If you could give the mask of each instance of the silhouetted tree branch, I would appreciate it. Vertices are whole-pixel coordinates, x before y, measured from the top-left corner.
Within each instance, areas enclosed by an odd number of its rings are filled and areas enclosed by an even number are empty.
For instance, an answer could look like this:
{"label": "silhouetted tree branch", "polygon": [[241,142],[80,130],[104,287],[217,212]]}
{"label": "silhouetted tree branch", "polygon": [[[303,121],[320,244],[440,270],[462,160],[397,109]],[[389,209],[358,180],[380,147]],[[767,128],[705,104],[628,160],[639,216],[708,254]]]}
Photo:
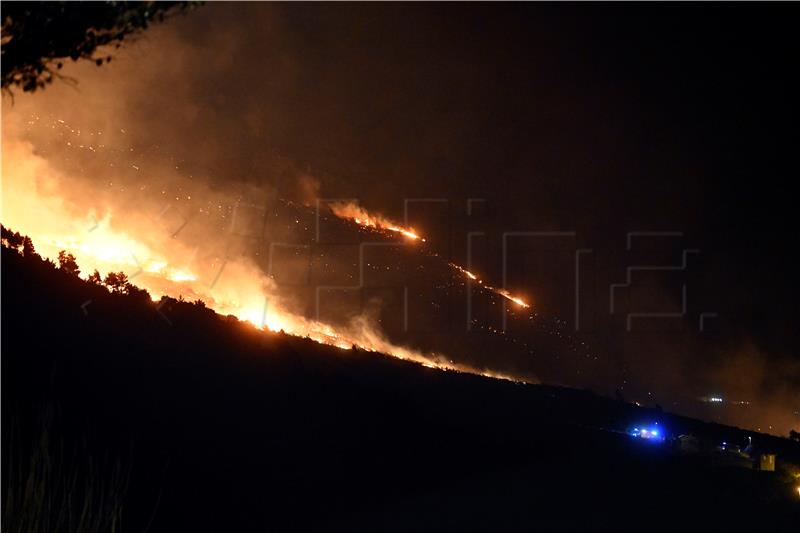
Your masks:
{"label": "silhouetted tree branch", "polygon": [[93,273],[88,277],[87,281],[88,281],[95,284],[100,285],[102,284],[102,278],[98,270],[96,268]]}
{"label": "silhouetted tree branch", "polygon": [[129,284],[127,275],[123,272],[109,272],[104,279],[104,283],[112,292],[122,294],[127,293],[128,286]]}
{"label": "silhouetted tree branch", "polygon": [[4,226],[0,226],[1,230],[0,230],[2,237],[2,244],[8,248],[12,249],[19,252],[23,245],[24,241],[24,236],[7,228]]}
{"label": "silhouetted tree branch", "polygon": [[168,15],[199,3],[195,2],[109,2],[12,2],[3,4],[1,33],[2,61],[2,90],[10,92],[13,86],[27,92],[43,88],[57,77],[65,59],[85,59],[94,61],[98,66],[112,59],[102,47],[111,46],[118,48],[125,39],[145,29],[153,22],[162,22]]}

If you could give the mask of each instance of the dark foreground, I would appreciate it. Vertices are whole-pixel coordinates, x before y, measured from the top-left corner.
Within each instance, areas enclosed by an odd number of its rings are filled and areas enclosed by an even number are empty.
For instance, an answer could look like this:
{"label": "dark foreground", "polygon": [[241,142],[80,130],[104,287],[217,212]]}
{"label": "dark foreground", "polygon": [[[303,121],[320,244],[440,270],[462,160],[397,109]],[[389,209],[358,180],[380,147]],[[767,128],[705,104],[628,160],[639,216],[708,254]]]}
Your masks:
{"label": "dark foreground", "polygon": [[[788,441],[641,409],[582,391],[511,383],[431,370],[374,354],[340,350],[281,335],[264,334],[192,304],[168,302],[159,308],[145,299],[115,294],[53,269],[41,260],[2,250],[2,371],[4,530],[9,523],[9,496],[20,494],[21,479],[36,479],[44,494],[66,494],[72,486],[72,503],[97,514],[120,508],[123,530],[175,531],[407,531],[700,530],[797,531],[800,526],[800,502],[787,469],[800,462],[799,446]],[[643,441],[617,431],[641,422],[658,423],[673,435],[690,432],[707,444],[722,439],[743,442],[749,434],[758,446],[778,454],[778,472],[760,472],[721,459],[705,444],[700,453],[679,453],[668,445]],[[49,458],[32,466],[31,458]]]}

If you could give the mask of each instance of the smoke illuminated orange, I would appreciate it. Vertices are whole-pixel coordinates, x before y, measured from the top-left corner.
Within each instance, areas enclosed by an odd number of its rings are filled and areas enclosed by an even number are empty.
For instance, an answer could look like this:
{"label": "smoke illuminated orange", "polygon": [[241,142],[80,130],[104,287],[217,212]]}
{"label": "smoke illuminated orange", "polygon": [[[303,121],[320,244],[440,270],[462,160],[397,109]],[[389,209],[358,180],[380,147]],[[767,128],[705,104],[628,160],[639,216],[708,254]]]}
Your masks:
{"label": "smoke illuminated orange", "polygon": [[[31,237],[41,257],[56,260],[60,249],[76,255],[84,280],[96,269],[102,277],[109,272],[124,271],[135,285],[147,290],[155,301],[166,295],[201,300],[211,309],[223,315],[230,314],[259,328],[304,337],[342,349],[357,348],[386,354],[433,368],[473,373],[504,379],[511,378],[457,364],[438,353],[424,353],[389,342],[368,317],[358,316],[347,325],[338,327],[292,312],[273,281],[244,256],[223,260],[213,258],[213,246],[207,243],[206,261],[196,260],[199,251],[179,242],[153,217],[135,216],[116,217],[112,206],[107,206],[101,215],[92,211],[80,213],[58,194],[58,187],[69,180],[40,156],[36,155],[28,143],[4,139],[2,168],[3,204],[2,222],[6,226]],[[363,225],[401,234],[410,239],[424,241],[413,230],[370,217]],[[68,186],[74,188],[78,184],[73,180]]]}

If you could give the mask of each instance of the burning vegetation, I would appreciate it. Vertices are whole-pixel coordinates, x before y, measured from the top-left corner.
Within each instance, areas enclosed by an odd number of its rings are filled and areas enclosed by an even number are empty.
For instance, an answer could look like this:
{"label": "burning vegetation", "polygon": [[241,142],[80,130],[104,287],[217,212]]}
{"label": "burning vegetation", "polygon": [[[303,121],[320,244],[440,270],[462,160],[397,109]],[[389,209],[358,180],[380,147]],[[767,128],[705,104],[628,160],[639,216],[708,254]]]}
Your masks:
{"label": "burning vegetation", "polygon": [[[137,269],[131,276],[123,271],[115,272],[109,269],[120,264],[112,259],[117,257],[103,248],[93,248],[91,244],[83,242],[72,248],[90,253],[93,274],[81,273],[76,256],[62,249],[54,256],[63,272],[105,287],[112,292],[146,297],[155,303],[162,297],[177,297],[183,300],[186,293],[196,296],[196,303],[224,315],[233,316],[258,328],[306,338],[345,350],[357,349],[381,353],[420,364],[426,367],[477,374],[492,378],[519,381],[523,380],[496,371],[475,369],[452,361],[439,354],[426,354],[391,343],[364,318],[353,320],[349,327],[342,328],[296,315],[282,308],[269,305],[269,280],[262,280],[261,296],[244,302],[237,300],[221,300],[214,286],[202,286],[195,275],[188,271],[174,269],[164,262],[154,260],[147,262],[147,271],[131,256]],[[37,255],[32,239],[3,227],[3,246],[26,256]],[[166,280],[181,293],[177,295],[160,292],[160,283]],[[115,242],[113,232],[104,231],[101,242],[107,245]],[[119,237],[118,248],[124,248],[132,243],[129,237]],[[56,262],[48,254],[42,254],[43,258],[55,267]],[[145,288],[140,288],[130,281],[135,278]],[[65,241],[55,241],[47,244],[59,246]],[[246,289],[236,294],[240,297],[247,293]],[[104,267],[105,277],[96,266]],[[255,285],[246,286],[255,290]]]}
{"label": "burning vegetation", "polygon": [[[343,219],[351,221],[359,226],[386,233],[398,233],[413,241],[427,242],[425,238],[421,237],[417,231],[412,228],[403,226],[394,222],[379,214],[372,214],[354,203],[333,202],[329,206],[334,215]],[[485,290],[501,296],[506,299],[523,308],[529,308],[530,304],[520,297],[512,294],[505,288],[496,288],[486,283],[475,274],[455,263],[448,263],[449,266],[469,279],[476,282]]]}

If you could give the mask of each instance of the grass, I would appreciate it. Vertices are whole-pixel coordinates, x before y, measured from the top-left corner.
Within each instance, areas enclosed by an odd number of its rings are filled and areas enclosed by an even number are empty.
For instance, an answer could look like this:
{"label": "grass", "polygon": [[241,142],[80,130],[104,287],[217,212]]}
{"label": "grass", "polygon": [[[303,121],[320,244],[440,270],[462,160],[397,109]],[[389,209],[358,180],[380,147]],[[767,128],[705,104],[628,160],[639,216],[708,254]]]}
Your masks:
{"label": "grass", "polygon": [[85,438],[80,442],[71,442],[56,430],[56,408],[50,403],[40,410],[38,418],[26,436],[18,416],[12,416],[12,421],[4,426],[2,455],[3,475],[3,531],[9,533],[92,533],[97,532],[116,533],[122,531],[124,505],[130,479],[130,470],[120,458],[112,459],[107,453],[98,458],[91,452]]}

